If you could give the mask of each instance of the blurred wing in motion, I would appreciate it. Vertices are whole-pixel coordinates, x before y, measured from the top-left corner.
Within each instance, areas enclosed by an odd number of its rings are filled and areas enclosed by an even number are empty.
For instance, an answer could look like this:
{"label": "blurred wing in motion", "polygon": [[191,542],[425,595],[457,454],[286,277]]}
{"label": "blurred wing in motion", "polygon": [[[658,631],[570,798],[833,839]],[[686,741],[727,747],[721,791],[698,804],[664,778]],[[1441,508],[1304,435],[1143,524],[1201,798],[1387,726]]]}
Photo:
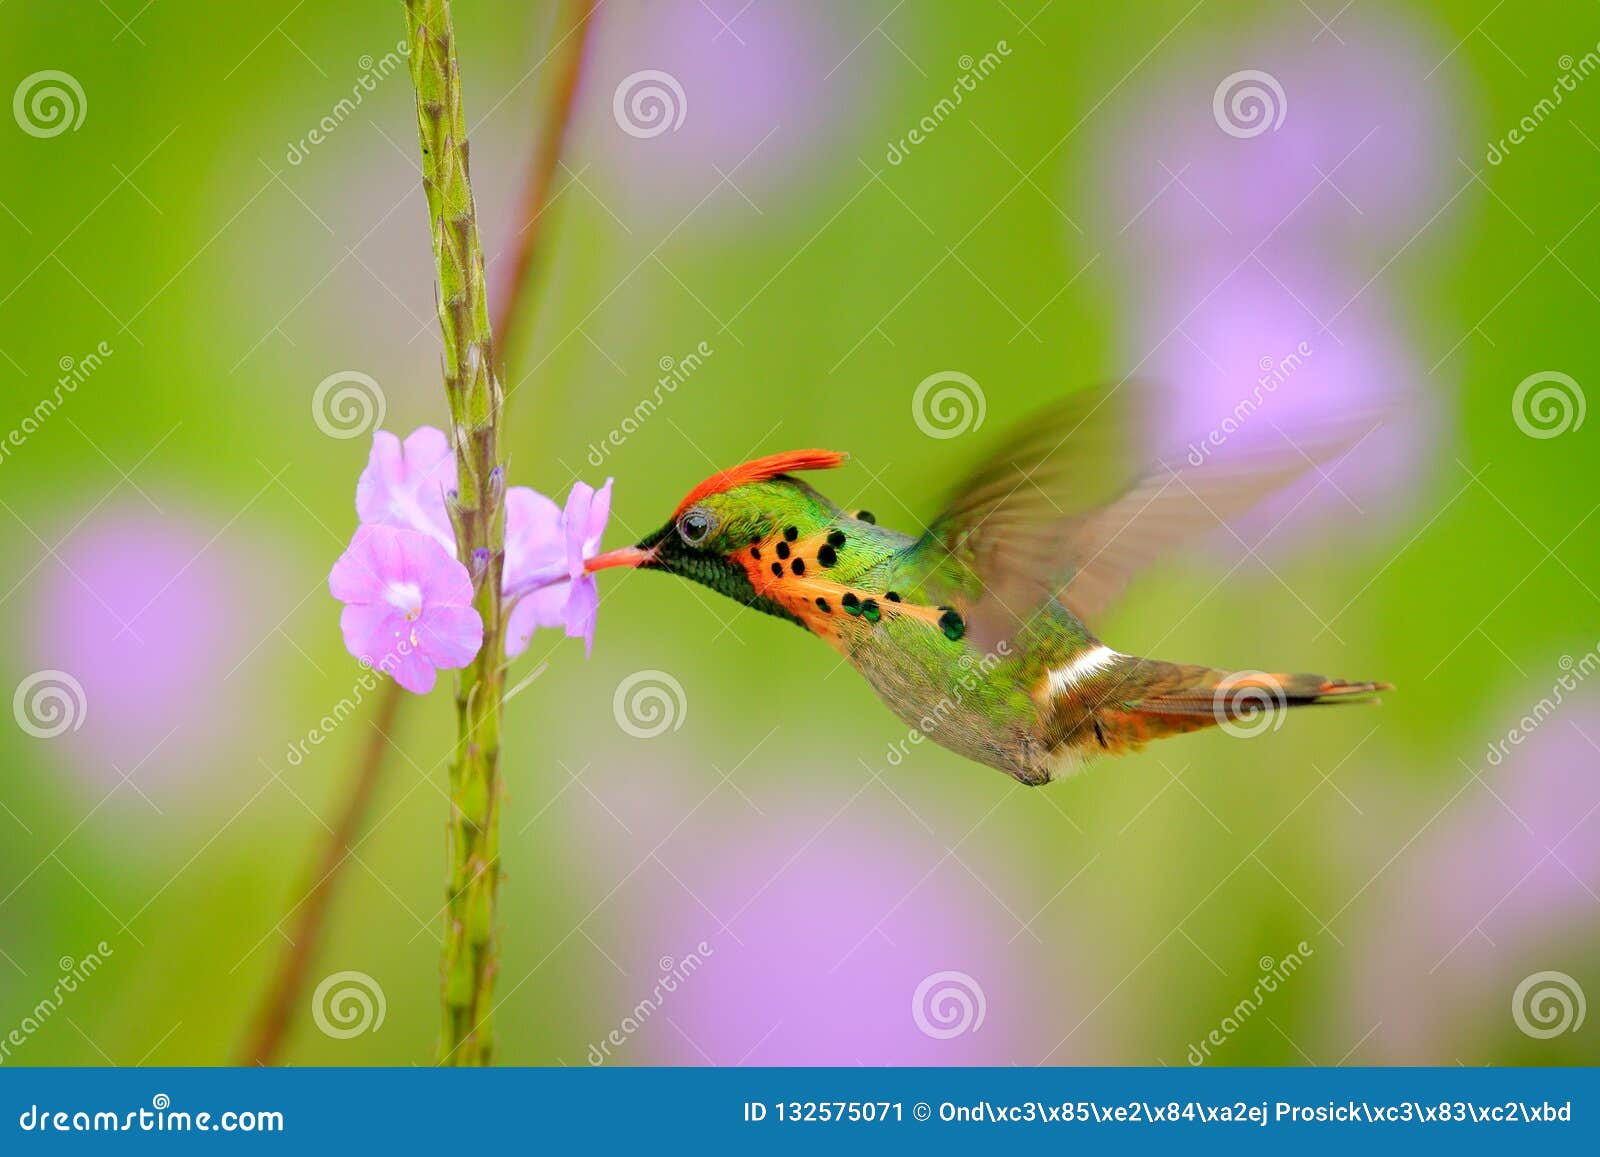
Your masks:
{"label": "blurred wing in motion", "polygon": [[1079,392],[1025,420],[1007,432],[998,449],[962,481],[924,536],[924,546],[943,549],[968,566],[982,589],[963,609],[974,644],[984,650],[1013,635],[1041,605],[1055,598],[1086,624],[1097,622],[1137,572],[1185,540],[1222,527],[1353,440],[1347,436],[1321,439],[1314,446],[1296,447],[1285,439],[1282,448],[1191,468],[1160,465],[1142,474],[1133,467],[1140,459],[1136,430],[1155,399],[1149,387],[1131,382]]}

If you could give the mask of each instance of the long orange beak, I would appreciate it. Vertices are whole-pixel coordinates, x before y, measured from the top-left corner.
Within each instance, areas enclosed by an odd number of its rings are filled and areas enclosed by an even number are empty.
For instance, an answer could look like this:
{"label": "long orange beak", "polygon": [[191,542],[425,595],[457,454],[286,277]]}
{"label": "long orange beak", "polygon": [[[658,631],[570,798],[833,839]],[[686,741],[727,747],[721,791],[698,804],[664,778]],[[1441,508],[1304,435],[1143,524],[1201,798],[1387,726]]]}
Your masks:
{"label": "long orange beak", "polygon": [[648,550],[635,546],[630,546],[595,556],[587,560],[585,565],[588,573],[614,567],[625,567],[632,568],[641,566],[654,559],[656,552],[652,549]]}

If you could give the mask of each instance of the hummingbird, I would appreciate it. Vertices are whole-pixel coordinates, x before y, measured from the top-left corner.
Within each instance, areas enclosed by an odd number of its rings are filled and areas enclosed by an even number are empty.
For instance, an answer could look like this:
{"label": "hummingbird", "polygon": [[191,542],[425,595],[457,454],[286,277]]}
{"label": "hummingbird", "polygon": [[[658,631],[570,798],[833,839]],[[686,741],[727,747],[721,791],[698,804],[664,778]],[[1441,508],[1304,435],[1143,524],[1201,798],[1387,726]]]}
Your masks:
{"label": "hummingbird", "polygon": [[771,454],[716,473],[689,491],[663,526],[637,544],[590,558],[588,571],[619,567],[668,572],[704,585],[737,602],[794,624],[825,641],[858,670],[896,716],[923,737],[1034,787],[1062,777],[1095,757],[1136,751],[1151,740],[1215,726],[1249,735],[1269,715],[1287,708],[1368,698],[1392,685],[1338,680],[1314,674],[1232,671],[1125,655],[1102,642],[1092,628],[1134,573],[1182,538],[1222,525],[1298,475],[1315,460],[1307,454],[1256,456],[1184,473],[1163,466],[1129,475],[1117,430],[1136,422],[1143,391],[1116,386],[1078,392],[1022,422],[952,490],[941,511],[916,536],[880,525],[868,510],[845,511],[796,474],[840,467],[847,455],[822,448]]}

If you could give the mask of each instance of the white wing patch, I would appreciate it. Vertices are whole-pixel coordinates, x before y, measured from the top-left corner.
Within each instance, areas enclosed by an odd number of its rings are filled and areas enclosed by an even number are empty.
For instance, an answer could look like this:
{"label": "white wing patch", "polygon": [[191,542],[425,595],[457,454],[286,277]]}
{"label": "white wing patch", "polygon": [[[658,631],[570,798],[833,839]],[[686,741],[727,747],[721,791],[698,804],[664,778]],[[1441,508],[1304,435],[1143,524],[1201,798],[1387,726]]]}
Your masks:
{"label": "white wing patch", "polygon": [[1066,664],[1048,672],[1048,689],[1053,696],[1059,696],[1075,690],[1088,678],[1120,662],[1125,656],[1102,643],[1089,648]]}

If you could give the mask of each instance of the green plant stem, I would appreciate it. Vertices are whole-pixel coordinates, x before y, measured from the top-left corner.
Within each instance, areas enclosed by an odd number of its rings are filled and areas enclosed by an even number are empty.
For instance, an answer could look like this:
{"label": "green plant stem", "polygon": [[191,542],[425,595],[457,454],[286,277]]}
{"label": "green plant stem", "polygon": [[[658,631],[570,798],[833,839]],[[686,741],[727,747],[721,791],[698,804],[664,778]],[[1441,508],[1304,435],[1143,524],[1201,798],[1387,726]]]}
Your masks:
{"label": "green plant stem", "polygon": [[[268,1065],[276,1063],[303,995],[311,963],[321,945],[337,880],[342,874],[358,834],[364,827],[387,759],[393,723],[407,695],[393,680],[385,682],[375,710],[373,727],[356,764],[343,808],[309,876],[313,883],[302,903],[289,944],[285,947],[239,1058],[240,1064]],[[529,326],[542,265],[539,245],[554,172],[563,152],[592,22],[593,0],[568,0],[577,21],[555,45],[564,52],[545,131],[532,156],[522,198],[519,227],[508,275],[491,314],[491,332],[501,335],[502,357],[519,328]]]}
{"label": "green plant stem", "polygon": [[489,1014],[497,967],[497,899],[499,879],[499,741],[502,711],[504,655],[501,591],[504,551],[504,482],[499,453],[503,392],[496,368],[484,276],[484,262],[470,180],[466,126],[449,0],[407,0],[406,12],[426,196],[438,284],[437,302],[444,347],[444,378],[458,473],[458,491],[449,501],[461,559],[475,578],[474,604],[484,623],[483,643],[477,658],[457,679],[458,745],[451,765],[445,934],[441,968],[443,1006],[440,1063],[465,1066],[486,1064],[492,1059],[493,1037]]}

